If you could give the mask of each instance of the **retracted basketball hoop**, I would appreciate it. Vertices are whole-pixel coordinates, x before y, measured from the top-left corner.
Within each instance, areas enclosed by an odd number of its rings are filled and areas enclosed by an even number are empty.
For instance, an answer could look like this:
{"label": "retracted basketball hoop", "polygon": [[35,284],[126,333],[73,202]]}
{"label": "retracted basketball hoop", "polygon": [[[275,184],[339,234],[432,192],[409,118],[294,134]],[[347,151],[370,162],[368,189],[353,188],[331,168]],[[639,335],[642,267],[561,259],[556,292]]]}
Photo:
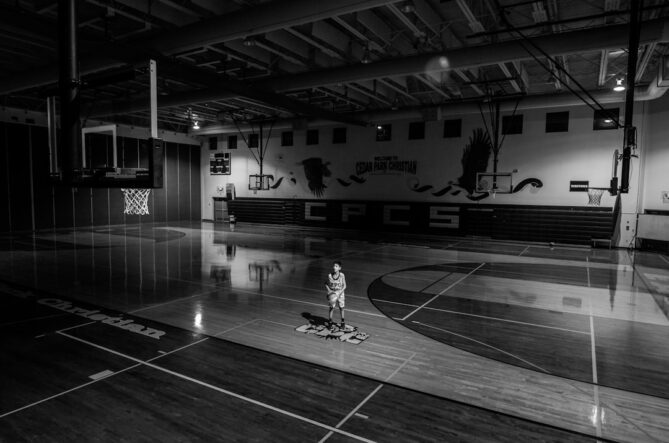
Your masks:
{"label": "retracted basketball hoop", "polygon": [[124,194],[124,201],[125,205],[124,214],[149,215],[148,203],[148,199],[151,189],[149,188],[122,188],[121,190]]}

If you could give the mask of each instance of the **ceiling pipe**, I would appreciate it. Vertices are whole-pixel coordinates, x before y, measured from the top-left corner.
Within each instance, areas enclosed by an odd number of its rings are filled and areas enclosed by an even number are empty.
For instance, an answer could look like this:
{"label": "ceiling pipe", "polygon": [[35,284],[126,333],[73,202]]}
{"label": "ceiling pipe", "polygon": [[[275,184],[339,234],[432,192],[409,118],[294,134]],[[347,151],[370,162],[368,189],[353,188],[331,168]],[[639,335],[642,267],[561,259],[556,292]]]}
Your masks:
{"label": "ceiling pipe", "polygon": [[[426,114],[430,113],[440,119],[451,117],[460,117],[471,114],[480,114],[479,100],[429,107],[417,107],[367,113],[368,112],[349,114],[351,118],[363,119],[373,123],[381,123],[400,120],[413,120],[425,119]],[[528,110],[577,106],[584,106],[583,102],[571,93],[566,93],[539,95],[522,97],[519,103],[515,100],[502,100],[500,104],[500,111],[507,112]],[[646,87],[635,87],[635,101],[645,101],[652,100],[662,97],[669,87],[658,87],[658,76]],[[591,95],[601,104],[624,103],[626,98],[619,93],[609,91],[595,92]],[[208,126],[201,129],[195,135],[214,135],[224,133],[234,133],[238,131],[238,126],[225,124]],[[281,119],[274,122],[274,129],[293,129],[297,120],[293,119]],[[333,126],[333,121],[315,119],[308,122],[308,128]],[[302,118],[299,122],[305,122]],[[252,127],[248,126],[249,132]]]}
{"label": "ceiling pipe", "polygon": [[[512,61],[526,60],[532,58],[520,41],[516,40],[482,46],[461,48],[448,51],[417,55],[408,57],[329,69],[325,71],[299,73],[250,83],[251,88],[256,87],[277,92],[283,92],[379,78],[466,69]],[[627,45],[627,25],[618,25],[599,28],[582,30],[533,38],[533,42],[551,55],[561,56],[605,49],[618,49]],[[179,106],[195,102],[223,100],[238,96],[225,87],[214,87],[159,98],[158,107]],[[669,20],[663,19],[645,22],[641,32],[640,41],[643,45],[658,42],[669,42]],[[136,112],[145,108],[146,104],[139,101],[114,104],[114,111],[118,113],[127,113]],[[108,115],[109,107],[102,106],[91,115],[99,116]]]}
{"label": "ceiling pipe", "polygon": [[[458,69],[466,69],[512,61],[532,60],[527,48],[519,39],[488,45],[466,47],[440,52],[415,55],[399,59],[385,60],[363,65],[354,65],[313,72],[298,73],[287,76],[259,81],[256,84],[279,92],[356,81],[371,80],[375,78],[440,72]],[[599,28],[582,30],[532,38],[533,43],[552,56],[561,56],[598,51],[604,49],[617,49],[627,47],[628,25],[616,25]],[[645,22],[641,30],[640,43],[669,42],[669,20],[664,19]]]}
{"label": "ceiling pipe", "polygon": [[[387,5],[390,0],[340,0],[332,2],[321,2],[310,0],[286,0],[279,5],[273,2],[196,22],[178,29],[167,30],[155,37],[128,42],[128,46],[134,54],[125,54],[124,61],[138,55],[138,63],[146,64],[148,58],[143,56],[147,51],[157,51],[165,55],[169,55],[208,45],[230,41],[325,19],[333,16],[346,14],[381,6]],[[0,95],[6,94],[52,83],[57,80],[57,66],[47,66],[37,70],[32,70],[2,79],[0,83]],[[82,57],[81,74],[87,74],[119,65],[119,59],[113,55],[117,52],[117,44],[97,47],[91,63],[86,63],[86,57]]]}

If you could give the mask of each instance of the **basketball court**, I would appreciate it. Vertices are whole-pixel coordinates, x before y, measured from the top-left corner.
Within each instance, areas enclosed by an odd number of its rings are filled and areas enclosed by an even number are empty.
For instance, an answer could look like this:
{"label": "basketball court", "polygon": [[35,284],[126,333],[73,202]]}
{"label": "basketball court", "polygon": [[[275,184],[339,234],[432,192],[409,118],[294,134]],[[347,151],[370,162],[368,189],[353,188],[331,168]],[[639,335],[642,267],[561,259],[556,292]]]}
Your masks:
{"label": "basketball court", "polygon": [[[34,58],[3,76],[0,142],[0,207],[7,208],[0,220],[0,441],[573,442],[669,442],[669,275],[666,173],[666,119],[669,61],[664,5],[596,5],[583,2],[543,2],[489,3],[472,9],[471,2],[287,2],[186,2],[147,2],[148,12],[129,2],[66,2],[3,6],[9,31],[23,46],[3,50],[12,64],[34,52]],[[346,281],[345,326],[330,325],[325,283],[337,261],[346,279],[330,278],[329,293]],[[558,4],[577,18],[558,21]],[[86,56],[79,61],[79,31]],[[78,6],[92,19],[80,22]]]}
{"label": "basketball court", "polygon": [[[385,441],[667,441],[669,395],[663,382],[669,360],[667,307],[669,260],[659,254],[453,238],[377,233],[367,241],[363,233],[239,224],[232,233],[228,225],[205,223],[148,223],[4,235],[1,272],[3,351],[4,370],[0,418],[7,441],[55,439],[154,440]],[[328,317],[323,281],[334,260],[341,260],[347,280],[347,322],[370,336],[358,344],[297,331],[298,326],[323,322]]]}

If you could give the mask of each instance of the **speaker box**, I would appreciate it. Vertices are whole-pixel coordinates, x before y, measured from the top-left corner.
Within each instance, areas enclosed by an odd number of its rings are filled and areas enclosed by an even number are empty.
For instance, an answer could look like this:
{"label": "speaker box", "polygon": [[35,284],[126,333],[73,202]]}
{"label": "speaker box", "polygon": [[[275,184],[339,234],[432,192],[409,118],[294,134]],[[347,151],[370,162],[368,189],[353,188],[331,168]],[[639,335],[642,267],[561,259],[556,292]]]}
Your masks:
{"label": "speaker box", "polygon": [[149,140],[150,151],[149,156],[149,168],[151,187],[154,188],[162,188],[164,180],[164,163],[165,149],[163,139],[151,138]]}

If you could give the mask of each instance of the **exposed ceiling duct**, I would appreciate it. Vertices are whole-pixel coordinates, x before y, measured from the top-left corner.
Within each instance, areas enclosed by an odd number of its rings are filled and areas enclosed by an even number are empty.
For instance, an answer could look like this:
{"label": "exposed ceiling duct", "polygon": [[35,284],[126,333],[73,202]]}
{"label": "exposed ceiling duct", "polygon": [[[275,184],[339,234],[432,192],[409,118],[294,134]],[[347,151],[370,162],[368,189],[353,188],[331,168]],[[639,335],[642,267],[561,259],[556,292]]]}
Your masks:
{"label": "exposed ceiling duct", "polygon": [[[254,82],[251,86],[279,92],[311,88],[354,81],[372,80],[378,78],[468,69],[505,62],[510,60],[517,61],[531,58],[527,51],[527,47],[518,40],[489,45],[464,48],[436,53],[423,54],[404,58],[335,68],[324,71],[309,72]],[[618,25],[606,28],[588,29],[551,35],[533,39],[534,43],[553,56],[561,56],[581,52],[624,47],[626,43],[627,25]],[[227,87],[214,87],[160,98],[158,102],[159,107],[177,106],[199,101],[228,99],[238,96]],[[663,19],[645,23],[641,36],[641,42],[648,44],[662,42],[669,42],[669,20]],[[91,110],[91,115],[99,117],[116,113],[124,113],[135,112],[146,108],[145,101],[134,100],[126,103],[110,103],[97,106]]]}
{"label": "exposed ceiling duct", "polygon": [[[579,103],[577,98],[566,90],[604,102],[621,100],[609,91],[618,83],[627,83],[629,12],[621,6],[606,8],[598,2],[553,0],[543,9],[534,2],[457,2],[377,0],[343,0],[329,3],[310,0],[274,0],[223,2],[147,2],[89,0],[78,2],[82,91],[82,117],[139,127],[148,125],[148,76],[145,71],[149,58],[158,61],[158,123],[162,130],[187,132],[189,125],[187,110],[198,115],[201,128],[226,122],[300,119],[312,123],[325,120],[356,124],[364,116],[397,118],[402,112],[434,118],[435,112],[463,112],[490,97],[500,100],[522,97],[521,106],[558,106]],[[44,97],[52,95],[56,78],[58,0],[34,2],[6,2],[0,5],[0,21],[4,38],[0,40],[0,105],[34,111],[44,110]],[[669,10],[656,0],[641,10],[639,57],[636,80],[637,100],[659,96],[666,90],[652,78],[669,53]],[[113,77],[118,68],[136,74],[127,78]]]}

